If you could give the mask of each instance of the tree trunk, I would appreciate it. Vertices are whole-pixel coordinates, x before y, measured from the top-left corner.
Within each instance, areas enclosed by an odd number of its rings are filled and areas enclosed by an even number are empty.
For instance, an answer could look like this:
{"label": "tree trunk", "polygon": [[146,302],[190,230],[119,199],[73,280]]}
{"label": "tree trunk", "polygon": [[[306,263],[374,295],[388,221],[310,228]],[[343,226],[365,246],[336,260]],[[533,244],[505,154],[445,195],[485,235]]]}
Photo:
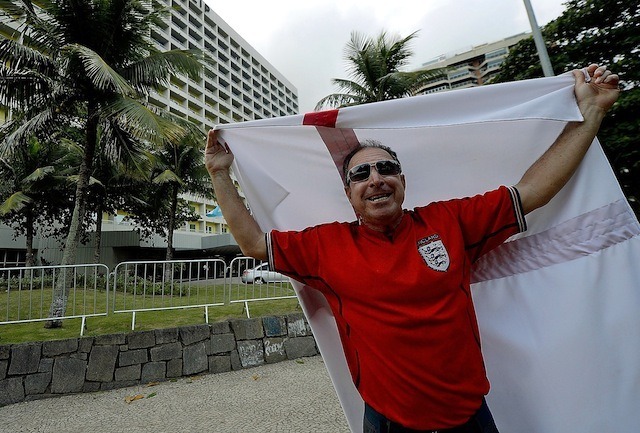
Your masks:
{"label": "tree trunk", "polygon": [[25,220],[26,228],[26,261],[25,266],[30,267],[35,265],[35,260],[33,247],[34,231],[35,233],[34,222],[33,210],[30,205],[26,210],[26,222]]}
{"label": "tree trunk", "polygon": [[[177,207],[178,194],[179,186],[176,184],[171,187],[171,201],[170,212],[168,217],[167,238],[167,247],[165,259],[167,261],[173,260],[173,237],[175,226],[175,218]],[[165,264],[165,281],[171,281],[173,277],[173,266],[169,264]]]}
{"label": "tree trunk", "polygon": [[171,204],[169,217],[168,220],[168,224],[166,260],[168,261],[173,259],[173,236],[175,228],[175,219],[176,215],[178,198],[179,186],[175,183],[172,188]]}
{"label": "tree trunk", "polygon": [[99,264],[101,256],[101,245],[102,223],[102,207],[99,203],[96,210],[96,218],[95,222],[96,224],[95,235],[94,264]]}
{"label": "tree trunk", "polygon": [[[83,158],[79,170],[76,188],[74,208],[68,234],[65,243],[61,265],[75,265],[78,246],[80,242],[82,221],[85,217],[86,197],[90,175],[92,168],[97,139],[98,118],[97,113],[97,104],[89,102],[88,117],[86,128],[86,140]],[[50,318],[64,318],[69,291],[73,283],[73,271],[65,271],[59,274],[53,292],[53,296],[49,314]],[[44,323],[46,328],[56,328],[62,326],[62,320],[51,320]]]}

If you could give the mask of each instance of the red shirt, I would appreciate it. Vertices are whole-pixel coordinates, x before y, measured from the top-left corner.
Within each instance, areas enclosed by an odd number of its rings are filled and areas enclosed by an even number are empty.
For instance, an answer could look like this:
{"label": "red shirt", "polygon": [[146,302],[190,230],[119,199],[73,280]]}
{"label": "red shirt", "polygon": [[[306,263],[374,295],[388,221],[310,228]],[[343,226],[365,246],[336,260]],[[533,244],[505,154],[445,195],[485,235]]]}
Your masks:
{"label": "red shirt", "polygon": [[447,428],[463,424],[476,412],[489,388],[480,347],[480,338],[470,291],[471,263],[512,235],[526,228],[517,192],[514,188],[502,188],[470,198],[433,203],[405,213],[392,238],[354,222],[322,224],[299,232],[272,231],[267,238],[271,268],[323,292],[333,311],[352,378],[363,399],[376,410],[392,420],[412,429],[432,429]]}

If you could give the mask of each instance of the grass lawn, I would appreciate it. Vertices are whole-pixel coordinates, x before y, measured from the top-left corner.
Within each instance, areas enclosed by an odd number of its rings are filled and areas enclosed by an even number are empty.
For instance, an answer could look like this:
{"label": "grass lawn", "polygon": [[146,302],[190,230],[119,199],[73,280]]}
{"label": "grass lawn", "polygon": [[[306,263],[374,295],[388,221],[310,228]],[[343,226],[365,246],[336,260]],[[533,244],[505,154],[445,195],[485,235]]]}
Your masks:
{"label": "grass lawn", "polygon": [[[212,284],[208,286],[181,288],[167,287],[154,290],[131,293],[116,292],[115,297],[110,292],[107,306],[107,294],[104,290],[70,292],[66,315],[110,312],[106,315],[86,318],[84,336],[94,336],[116,333],[131,332],[132,312],[113,313],[113,311],[152,308],[175,308],[155,311],[140,311],[136,313],[135,330],[149,330],[205,323],[205,307],[181,308],[190,305],[224,303],[225,295],[221,285]],[[51,298],[51,289],[38,289],[15,292],[0,291],[0,321],[35,319],[47,316]],[[34,341],[43,341],[79,337],[81,328],[81,319],[77,318],[63,319],[63,327],[54,329],[45,329],[42,321],[25,323],[0,325],[0,345]],[[251,317],[278,315],[302,311],[296,298],[249,302],[249,309]],[[276,288],[266,285],[232,285],[228,292],[233,299],[250,299],[294,294],[290,287]],[[247,318],[243,302],[225,305],[209,306],[208,311],[210,323],[235,318]]]}

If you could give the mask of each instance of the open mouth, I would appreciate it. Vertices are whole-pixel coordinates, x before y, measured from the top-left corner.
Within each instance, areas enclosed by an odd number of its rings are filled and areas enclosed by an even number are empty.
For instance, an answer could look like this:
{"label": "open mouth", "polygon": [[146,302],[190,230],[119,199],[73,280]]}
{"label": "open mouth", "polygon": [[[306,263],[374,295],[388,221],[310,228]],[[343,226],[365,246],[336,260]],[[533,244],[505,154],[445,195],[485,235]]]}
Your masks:
{"label": "open mouth", "polygon": [[387,194],[380,194],[369,197],[365,200],[367,200],[371,202],[378,202],[386,199],[392,195],[389,193]]}

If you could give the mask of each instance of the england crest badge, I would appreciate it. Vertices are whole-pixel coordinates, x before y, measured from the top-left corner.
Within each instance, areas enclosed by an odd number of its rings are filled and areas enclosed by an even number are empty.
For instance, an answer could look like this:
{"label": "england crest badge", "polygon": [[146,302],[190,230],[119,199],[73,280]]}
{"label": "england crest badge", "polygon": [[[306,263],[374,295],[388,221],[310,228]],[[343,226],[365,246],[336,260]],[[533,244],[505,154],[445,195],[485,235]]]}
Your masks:
{"label": "england crest badge", "polygon": [[445,246],[438,234],[435,234],[418,241],[417,247],[420,254],[428,266],[435,271],[445,272],[449,269],[450,261],[449,256]]}

